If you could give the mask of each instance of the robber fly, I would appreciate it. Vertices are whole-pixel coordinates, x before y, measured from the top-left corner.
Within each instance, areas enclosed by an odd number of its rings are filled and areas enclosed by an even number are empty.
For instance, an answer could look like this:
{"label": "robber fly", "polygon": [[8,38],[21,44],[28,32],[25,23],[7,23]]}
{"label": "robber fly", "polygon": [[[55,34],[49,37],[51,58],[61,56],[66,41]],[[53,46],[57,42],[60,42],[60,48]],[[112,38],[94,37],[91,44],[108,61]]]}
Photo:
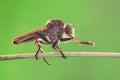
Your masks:
{"label": "robber fly", "polygon": [[[78,44],[94,45],[94,43],[89,41],[87,42],[82,42],[77,39],[74,34],[74,26],[71,24],[63,24],[65,23],[61,20],[57,19],[51,19],[53,20],[48,20],[45,26],[46,27],[39,28],[35,30],[29,32],[17,37],[14,39],[13,40],[13,44],[16,44],[14,45],[18,44],[31,41],[35,41],[35,44],[38,49],[35,55],[36,60],[38,60],[38,54],[39,52],[42,53],[44,52],[43,49],[42,49],[40,44],[51,45],[52,45],[52,48],[59,52],[61,54],[62,58],[66,59],[66,57],[63,52],[59,47],[60,40],[62,42],[73,40],[72,41]],[[49,64],[45,59],[44,57],[43,60],[48,64]],[[65,35],[67,36],[64,36]]]}

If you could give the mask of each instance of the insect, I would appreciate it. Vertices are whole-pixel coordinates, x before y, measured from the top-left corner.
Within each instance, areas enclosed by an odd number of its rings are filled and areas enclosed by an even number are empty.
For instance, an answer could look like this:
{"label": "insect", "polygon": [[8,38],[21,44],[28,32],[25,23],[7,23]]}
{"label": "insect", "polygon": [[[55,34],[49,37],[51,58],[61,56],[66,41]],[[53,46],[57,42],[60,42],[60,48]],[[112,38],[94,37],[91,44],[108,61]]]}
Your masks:
{"label": "insect", "polygon": [[[70,24],[64,24],[64,22],[62,20],[58,19],[50,19],[52,20],[48,20],[45,26],[46,27],[39,28],[35,30],[29,32],[17,37],[14,39],[13,40],[13,44],[16,44],[14,45],[26,42],[35,41],[35,44],[38,49],[35,55],[36,60],[38,60],[38,53],[41,52],[39,53],[44,53],[43,48],[42,50],[41,44],[50,45],[51,45],[53,46],[51,47],[60,53],[62,58],[66,59],[66,57],[63,52],[59,46],[59,43],[62,42],[69,41],[71,40],[76,43],[79,44],[94,45],[94,43],[90,41],[86,42],[82,42],[77,39],[74,34],[75,30],[74,32],[74,25]],[[49,64],[44,57],[43,60],[48,64]],[[64,36],[65,35],[67,36]]]}

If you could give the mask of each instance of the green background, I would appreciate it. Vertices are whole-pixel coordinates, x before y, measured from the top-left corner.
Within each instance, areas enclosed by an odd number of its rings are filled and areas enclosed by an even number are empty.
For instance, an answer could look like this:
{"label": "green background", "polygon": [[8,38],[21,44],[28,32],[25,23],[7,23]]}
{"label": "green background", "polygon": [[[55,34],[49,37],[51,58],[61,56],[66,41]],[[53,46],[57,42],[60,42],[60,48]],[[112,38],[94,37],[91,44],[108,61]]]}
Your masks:
{"label": "green background", "polygon": [[[40,27],[44,26],[47,20],[57,18],[63,19],[65,23],[71,23],[77,26],[75,28],[76,30],[76,34],[75,34],[78,39],[82,41],[88,41],[90,40],[95,42],[97,46],[93,47],[84,45],[79,45],[72,43],[74,42],[65,43],[61,43],[60,46],[64,52],[88,52],[86,51],[95,52],[120,52],[120,5],[119,0],[0,0],[0,53],[1,55],[6,54],[12,54],[16,53],[20,54],[25,53],[35,53],[37,49],[36,48],[34,44],[34,42],[21,44],[16,46],[12,44],[12,39],[24,33]],[[44,63],[42,59],[41,58],[38,62],[34,59],[15,60],[3,61],[0,62],[0,80],[120,80],[120,59],[118,58],[112,58],[92,57],[69,57],[65,60],[61,58],[47,58],[48,61],[52,63],[51,67]],[[51,52],[54,51],[51,47],[51,46],[42,45],[43,49],[47,52]]]}

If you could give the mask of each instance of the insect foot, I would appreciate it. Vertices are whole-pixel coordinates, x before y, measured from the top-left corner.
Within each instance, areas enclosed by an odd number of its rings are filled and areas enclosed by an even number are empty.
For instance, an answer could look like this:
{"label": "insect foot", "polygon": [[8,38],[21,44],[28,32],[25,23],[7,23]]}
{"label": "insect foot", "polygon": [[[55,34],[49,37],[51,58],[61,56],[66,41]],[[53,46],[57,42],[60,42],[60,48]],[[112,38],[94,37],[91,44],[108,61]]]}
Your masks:
{"label": "insect foot", "polygon": [[88,44],[92,46],[95,46],[95,43],[91,41],[88,41]]}
{"label": "insect foot", "polygon": [[62,51],[60,51],[62,58],[66,59],[67,58]]}

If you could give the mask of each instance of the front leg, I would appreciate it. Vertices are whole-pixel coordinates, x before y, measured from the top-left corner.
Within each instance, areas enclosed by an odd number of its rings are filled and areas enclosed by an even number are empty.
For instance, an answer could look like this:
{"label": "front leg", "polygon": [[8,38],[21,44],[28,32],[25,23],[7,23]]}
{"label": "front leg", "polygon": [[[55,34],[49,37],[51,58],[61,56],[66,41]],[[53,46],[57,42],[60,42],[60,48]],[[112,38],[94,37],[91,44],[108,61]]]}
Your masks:
{"label": "front leg", "polygon": [[72,39],[74,43],[75,42],[77,44],[82,44],[91,45],[95,45],[95,43],[90,41],[86,42],[82,42],[75,38]]}
{"label": "front leg", "polygon": [[74,38],[62,38],[59,40],[63,42],[72,40]]}
{"label": "front leg", "polygon": [[90,45],[94,45],[96,44],[90,41],[86,42],[82,42],[75,38],[71,37],[72,38],[61,38],[60,41],[64,41],[63,42],[71,40],[77,44],[83,44]]}
{"label": "front leg", "polygon": [[66,59],[66,57],[63,53],[61,49],[60,49],[58,45],[59,45],[59,41],[55,41],[52,45],[53,48],[57,51],[61,53],[62,57],[62,58]]}

